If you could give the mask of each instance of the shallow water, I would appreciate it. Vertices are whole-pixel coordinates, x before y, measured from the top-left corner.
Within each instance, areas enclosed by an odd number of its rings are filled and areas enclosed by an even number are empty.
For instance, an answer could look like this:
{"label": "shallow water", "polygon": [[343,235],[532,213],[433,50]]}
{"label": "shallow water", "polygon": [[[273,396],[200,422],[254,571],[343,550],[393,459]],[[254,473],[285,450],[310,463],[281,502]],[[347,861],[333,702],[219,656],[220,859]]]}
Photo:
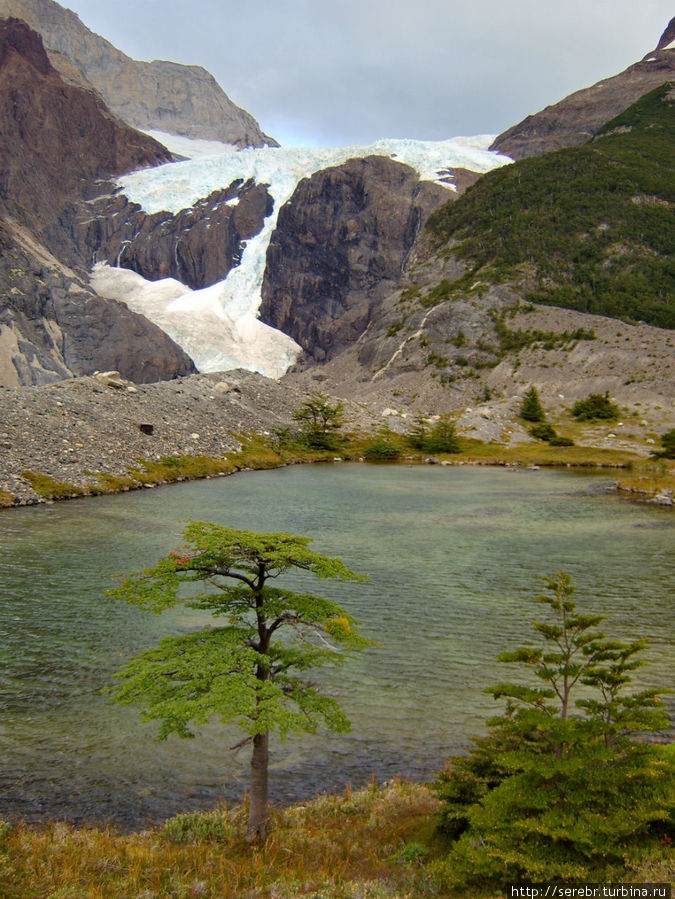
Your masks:
{"label": "shallow water", "polygon": [[512,674],[494,660],[500,651],[528,641],[531,620],[542,611],[532,598],[543,589],[539,577],[564,570],[573,576],[583,607],[611,616],[605,630],[621,638],[648,637],[647,666],[636,673],[640,683],[665,686],[672,678],[673,603],[675,518],[669,510],[632,505],[600,490],[607,479],[555,471],[517,472],[495,469],[343,465],[294,467],[129,494],[7,512],[0,517],[0,548],[3,560],[0,606],[0,815],[114,820],[130,827],[186,809],[212,805],[221,798],[240,799],[247,785],[247,755],[226,752],[239,732],[209,725],[196,740],[155,742],[156,725],[142,723],[139,708],[113,706],[101,692],[127,657],[167,635],[200,626],[202,618],[190,610],[157,617],[104,597],[112,574],[150,565],[180,542],[181,521],[199,518],[257,531],[280,530],[314,536],[316,550],[342,557],[351,568],[371,576],[367,585],[308,581],[305,587],[338,600],[362,622],[364,633],[382,643],[334,671],[321,671],[321,682],[340,700],[353,725],[347,737],[323,734],[273,742],[271,795],[278,800],[301,798],[342,786],[395,776],[428,777],[500,708],[482,690]]}

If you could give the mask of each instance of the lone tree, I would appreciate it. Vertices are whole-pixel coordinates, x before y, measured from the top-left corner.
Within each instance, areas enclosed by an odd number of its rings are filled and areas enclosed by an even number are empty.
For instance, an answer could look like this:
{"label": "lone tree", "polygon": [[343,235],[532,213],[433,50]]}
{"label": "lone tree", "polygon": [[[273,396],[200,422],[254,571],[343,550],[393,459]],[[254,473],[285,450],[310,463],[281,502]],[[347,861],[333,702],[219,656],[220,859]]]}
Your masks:
{"label": "lone tree", "polygon": [[111,595],[158,614],[180,604],[225,618],[227,623],[163,640],[159,645],[136,656],[117,675],[123,683],[112,690],[119,703],[144,703],[144,719],[161,721],[159,740],[174,732],[181,737],[195,737],[192,727],[215,717],[241,726],[248,734],[238,746],[252,743],[250,800],[247,837],[250,842],[265,840],[268,815],[268,757],[270,732],[315,732],[321,721],[335,732],[348,732],[350,724],[337,703],[296,674],[329,662],[341,662],[348,650],[360,649],[372,643],[356,632],[356,621],[337,604],[324,598],[270,585],[277,577],[293,569],[308,571],[320,578],[364,581],[339,560],[309,550],[310,538],[282,533],[260,534],[234,530],[207,522],[191,521],[184,531],[186,545],[171,553],[152,568],[129,575]]}
{"label": "lone tree", "polygon": [[302,437],[309,447],[316,449],[336,449],[339,445],[339,438],[337,432],[345,422],[344,415],[344,404],[340,401],[333,404],[325,394],[318,392],[313,394],[301,404],[300,408],[293,413],[293,418],[302,424]]}
{"label": "lone tree", "polygon": [[550,592],[536,599],[549,608],[549,620],[533,623],[542,645],[522,647],[499,657],[502,662],[523,666],[531,673],[524,683],[502,683],[486,691],[507,701],[505,714],[488,722],[490,733],[477,741],[469,756],[455,759],[436,786],[444,804],[440,826],[454,842],[444,866],[444,876],[457,894],[545,877],[564,879],[620,879],[665,838],[675,801],[675,759],[670,748],[634,740],[635,733],[667,728],[669,721],[653,689],[625,693],[633,671],[641,665],[638,655],[646,643],[639,640],[627,643],[609,639],[597,628],[604,616],[581,614],[572,598],[575,589],[566,573],[545,580]]}
{"label": "lone tree", "polygon": [[532,422],[544,422],[546,417],[544,410],[541,404],[538,392],[535,386],[531,386],[525,394],[522,400],[520,408],[520,415],[524,420]]}

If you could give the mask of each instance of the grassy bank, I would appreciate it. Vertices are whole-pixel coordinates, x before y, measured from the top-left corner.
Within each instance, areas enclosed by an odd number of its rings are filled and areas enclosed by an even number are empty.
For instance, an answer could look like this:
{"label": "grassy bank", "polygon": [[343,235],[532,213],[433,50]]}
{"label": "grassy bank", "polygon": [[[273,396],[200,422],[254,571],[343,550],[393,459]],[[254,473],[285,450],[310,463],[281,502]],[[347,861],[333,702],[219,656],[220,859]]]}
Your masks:
{"label": "grassy bank", "polygon": [[[25,471],[24,476],[39,496],[47,501],[117,493],[197,479],[220,477],[244,470],[272,469],[292,464],[341,461],[359,461],[407,464],[424,464],[431,461],[454,465],[488,465],[506,467],[544,467],[621,470],[618,482],[626,494],[638,499],[649,499],[665,489],[675,489],[675,463],[669,460],[645,461],[629,451],[586,446],[557,447],[541,441],[509,446],[458,437],[458,453],[431,453],[414,450],[405,436],[391,432],[381,432],[377,435],[349,434],[341,441],[338,448],[329,450],[308,449],[300,445],[280,446],[272,439],[258,435],[243,437],[241,450],[222,458],[182,455],[164,457],[158,460],[143,459],[129,467],[126,476],[90,473],[91,482],[83,485],[58,481],[42,472]],[[0,508],[15,505],[14,497],[0,491]]]}
{"label": "grassy bank", "polygon": [[433,850],[432,829],[437,801],[426,787],[400,782],[337,796],[324,796],[307,803],[273,811],[271,834],[263,849],[252,849],[245,841],[246,807],[240,806],[200,814],[180,815],[161,825],[139,833],[124,834],[109,828],[73,827],[56,822],[42,827],[0,825],[0,894],[7,899],[36,899],[46,897],[101,899],[218,897],[222,899],[321,897],[325,899],[397,899],[438,894],[421,864]]}

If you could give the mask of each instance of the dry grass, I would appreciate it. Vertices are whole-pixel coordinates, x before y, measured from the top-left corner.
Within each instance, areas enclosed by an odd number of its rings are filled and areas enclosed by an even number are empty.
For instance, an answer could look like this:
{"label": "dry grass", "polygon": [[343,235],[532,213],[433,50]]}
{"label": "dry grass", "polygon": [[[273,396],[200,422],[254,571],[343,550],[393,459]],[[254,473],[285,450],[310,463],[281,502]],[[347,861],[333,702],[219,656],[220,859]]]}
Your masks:
{"label": "dry grass", "polygon": [[611,468],[616,469],[629,467],[636,459],[636,455],[624,451],[583,446],[555,447],[543,442],[521,444],[509,447],[498,444],[486,444],[479,441],[459,438],[463,451],[461,456],[452,457],[455,462],[471,462],[476,464],[507,465],[586,468]]}
{"label": "dry grass", "polygon": [[629,473],[621,475],[617,480],[618,489],[622,492],[641,498],[650,498],[666,490],[672,491],[671,495],[675,495],[675,460],[659,459],[661,460],[644,461],[634,464]]}
{"label": "dry grass", "polygon": [[262,849],[249,848],[244,839],[246,810],[243,806],[202,814],[182,815],[168,821],[164,827],[125,835],[111,829],[75,828],[57,822],[42,828],[22,826],[0,828],[0,894],[7,899],[131,899],[214,897],[222,899],[292,899],[306,896],[328,899],[406,899],[435,894],[425,875],[422,863],[431,834],[437,801],[426,787],[398,781],[339,796],[325,796],[306,804],[273,811],[270,837]]}

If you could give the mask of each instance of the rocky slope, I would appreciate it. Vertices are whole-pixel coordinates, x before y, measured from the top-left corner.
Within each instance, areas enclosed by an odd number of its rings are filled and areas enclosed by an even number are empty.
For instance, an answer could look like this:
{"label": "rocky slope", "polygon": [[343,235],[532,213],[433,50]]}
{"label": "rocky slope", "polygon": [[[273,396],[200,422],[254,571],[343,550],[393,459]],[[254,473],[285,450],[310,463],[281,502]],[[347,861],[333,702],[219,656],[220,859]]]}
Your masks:
{"label": "rocky slope", "polygon": [[77,78],[68,63],[62,64],[63,59],[71,61],[100,93],[111,110],[135,128],[161,131],[230,143],[238,147],[276,145],[274,140],[263,134],[254,118],[232,102],[209,73],[199,66],[185,66],[166,61],[140,62],[131,59],[103,38],[90,31],[73,12],[50,0],[0,0],[0,16],[15,16],[21,18],[42,35],[46,46],[57,53],[53,59],[54,65],[63,67],[66,78]]}
{"label": "rocky slope", "polygon": [[0,20],[0,119],[3,139],[0,145],[0,205],[47,241],[59,230],[59,215],[67,202],[82,193],[90,182],[171,160],[169,152],[158,142],[136,131],[111,114],[96,93],[66,83],[52,66],[39,36],[18,19]]}
{"label": "rocky slope", "polygon": [[5,219],[0,221],[0,387],[49,383],[73,375],[82,375],[98,370],[118,369],[126,377],[143,383],[180,376],[195,371],[192,361],[166,334],[143,317],[130,311],[125,304],[98,297],[77,274],[65,266],[34,239],[30,232],[14,221]]}
{"label": "rocky slope", "polygon": [[62,381],[47,386],[0,389],[0,491],[27,503],[39,499],[22,473],[27,470],[45,474],[58,481],[78,485],[98,483],[93,472],[120,477],[128,474],[128,467],[137,467],[139,459],[155,460],[168,455],[208,455],[220,458],[240,447],[237,435],[291,425],[291,414],[305,398],[303,393],[253,373],[239,370],[142,385],[127,384],[114,377],[87,377]]}
{"label": "rocky slope", "polygon": [[195,369],[190,359],[159,329],[121,304],[98,298],[88,286],[83,271],[75,272],[62,261],[74,255],[72,237],[64,226],[70,204],[90,188],[96,180],[171,159],[168,151],[155,141],[129,127],[109,112],[100,98],[92,92],[65,82],[51,65],[39,36],[20,21],[0,19],[0,119],[3,138],[0,148],[0,292],[0,369],[3,385],[40,383],[111,366],[140,381],[188,374]]}
{"label": "rocky slope", "polygon": [[[565,150],[517,163],[486,175],[463,196],[434,213],[411,251],[398,289],[372,307],[370,321],[356,341],[321,366],[287,375],[288,382],[308,387],[312,382],[342,396],[354,396],[406,414],[447,412],[488,400],[512,404],[533,383],[553,409],[561,409],[575,399],[606,391],[635,410],[651,408],[664,430],[673,425],[675,388],[674,331],[620,320],[649,318],[655,324],[673,323],[673,148],[675,102],[667,84],[642,98],[615,120],[587,147]],[[542,307],[535,302],[574,307],[578,310]],[[497,440],[503,428],[483,430]],[[588,314],[593,308],[615,318]]]}
{"label": "rocky slope", "polygon": [[261,319],[291,336],[303,347],[309,359],[320,361],[329,358],[358,339],[370,321],[372,311],[398,284],[411,247],[429,213],[449,198],[447,189],[421,180],[412,168],[383,157],[352,159],[342,165],[323,170],[302,181],[281,211],[269,246],[262,292]]}
{"label": "rocky slope", "polygon": [[517,159],[538,155],[565,147],[577,147],[587,142],[605,124],[635,102],[642,96],[667,81],[675,79],[675,49],[672,45],[675,22],[674,18],[669,24],[656,49],[640,61],[618,74],[577,92],[514,125],[497,137],[491,148]]}

